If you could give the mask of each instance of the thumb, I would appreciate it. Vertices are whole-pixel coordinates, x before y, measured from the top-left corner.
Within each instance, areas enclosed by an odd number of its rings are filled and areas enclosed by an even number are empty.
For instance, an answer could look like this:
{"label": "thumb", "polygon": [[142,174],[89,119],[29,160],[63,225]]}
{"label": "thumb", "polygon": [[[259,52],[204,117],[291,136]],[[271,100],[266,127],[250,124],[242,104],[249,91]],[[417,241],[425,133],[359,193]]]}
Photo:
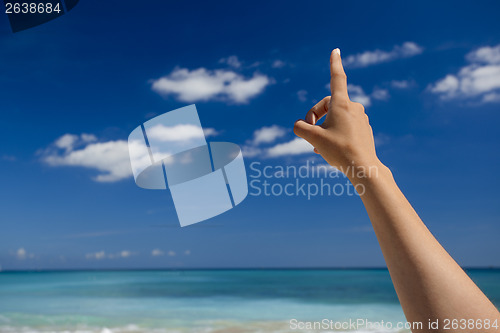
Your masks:
{"label": "thumb", "polygon": [[295,122],[294,127],[294,133],[298,136],[306,140],[315,147],[316,147],[320,140],[322,134],[323,128],[319,126],[310,124],[301,119]]}

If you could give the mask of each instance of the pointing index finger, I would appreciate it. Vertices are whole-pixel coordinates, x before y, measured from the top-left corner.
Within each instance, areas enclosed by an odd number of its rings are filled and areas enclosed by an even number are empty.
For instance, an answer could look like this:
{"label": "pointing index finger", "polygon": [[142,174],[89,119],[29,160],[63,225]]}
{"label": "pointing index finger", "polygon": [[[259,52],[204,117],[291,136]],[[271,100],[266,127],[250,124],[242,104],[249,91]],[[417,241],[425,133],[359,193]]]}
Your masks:
{"label": "pointing index finger", "polygon": [[347,79],[342,64],[342,60],[340,54],[340,49],[337,48],[332,51],[330,59],[330,65],[331,79],[330,83],[331,91],[331,95],[348,97],[347,88]]}

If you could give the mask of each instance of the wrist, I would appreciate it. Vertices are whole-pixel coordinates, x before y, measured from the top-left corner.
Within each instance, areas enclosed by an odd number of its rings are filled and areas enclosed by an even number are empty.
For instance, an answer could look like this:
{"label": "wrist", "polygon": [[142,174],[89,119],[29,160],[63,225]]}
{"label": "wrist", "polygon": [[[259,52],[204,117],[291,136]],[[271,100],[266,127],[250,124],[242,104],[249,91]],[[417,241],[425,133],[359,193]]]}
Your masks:
{"label": "wrist", "polygon": [[345,169],[348,170],[344,173],[348,178],[351,182],[355,186],[359,184],[367,185],[374,182],[384,179],[393,179],[392,173],[388,167],[384,165],[379,159],[371,163],[365,163],[357,165],[353,163],[350,167]]}

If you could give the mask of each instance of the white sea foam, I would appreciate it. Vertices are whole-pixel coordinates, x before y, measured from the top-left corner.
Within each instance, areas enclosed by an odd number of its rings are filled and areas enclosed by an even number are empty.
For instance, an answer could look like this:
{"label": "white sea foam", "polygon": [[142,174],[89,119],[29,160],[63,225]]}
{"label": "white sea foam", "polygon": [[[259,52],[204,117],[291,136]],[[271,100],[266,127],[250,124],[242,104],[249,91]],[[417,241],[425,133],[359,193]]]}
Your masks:
{"label": "white sea foam", "polygon": [[[236,332],[241,333],[281,333],[290,332],[290,327],[288,322],[280,321],[259,321],[243,322],[237,321],[217,320],[219,321],[207,322],[202,325],[195,325],[192,327],[165,327],[161,328],[157,327],[141,327],[135,324],[131,324],[120,327],[94,327],[86,326],[64,327],[34,327],[24,326],[20,327],[8,326],[0,326],[0,333],[232,333]],[[385,329],[378,329],[368,330],[365,329],[361,330],[320,330],[319,332],[330,333],[396,333],[409,332],[409,330]],[[303,333],[317,333],[319,330],[300,329],[296,329],[292,332]]]}

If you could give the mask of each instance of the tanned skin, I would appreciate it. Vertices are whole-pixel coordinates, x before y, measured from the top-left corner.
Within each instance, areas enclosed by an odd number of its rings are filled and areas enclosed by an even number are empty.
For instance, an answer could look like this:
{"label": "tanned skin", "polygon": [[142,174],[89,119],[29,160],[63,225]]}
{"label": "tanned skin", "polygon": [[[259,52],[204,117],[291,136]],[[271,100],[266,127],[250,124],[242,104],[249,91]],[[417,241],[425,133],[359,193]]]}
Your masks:
{"label": "tanned skin", "polygon": [[[423,322],[423,329],[413,329],[413,332],[500,332],[500,329],[484,327],[487,321],[500,325],[500,314],[498,310],[439,243],[427,228],[396,184],[391,172],[377,157],[375,147],[373,133],[363,106],[350,100],[347,89],[347,78],[343,68],[339,49],[335,49],[330,55],[331,89],[331,96],[327,96],[306,113],[305,120],[298,120],[293,128],[296,135],[303,138],[313,145],[315,152],[320,154],[329,164],[342,171],[354,168],[358,172],[350,172],[346,174],[359,193],[370,219],[384,256],[394,286],[408,322]],[[459,326],[455,329],[444,330],[444,322],[456,319]],[[439,321],[438,329],[434,330],[427,328],[429,322]],[[325,120],[320,126],[315,123],[325,115]],[[467,327],[463,329],[463,320],[467,320]],[[474,324],[470,325],[472,319]]]}

